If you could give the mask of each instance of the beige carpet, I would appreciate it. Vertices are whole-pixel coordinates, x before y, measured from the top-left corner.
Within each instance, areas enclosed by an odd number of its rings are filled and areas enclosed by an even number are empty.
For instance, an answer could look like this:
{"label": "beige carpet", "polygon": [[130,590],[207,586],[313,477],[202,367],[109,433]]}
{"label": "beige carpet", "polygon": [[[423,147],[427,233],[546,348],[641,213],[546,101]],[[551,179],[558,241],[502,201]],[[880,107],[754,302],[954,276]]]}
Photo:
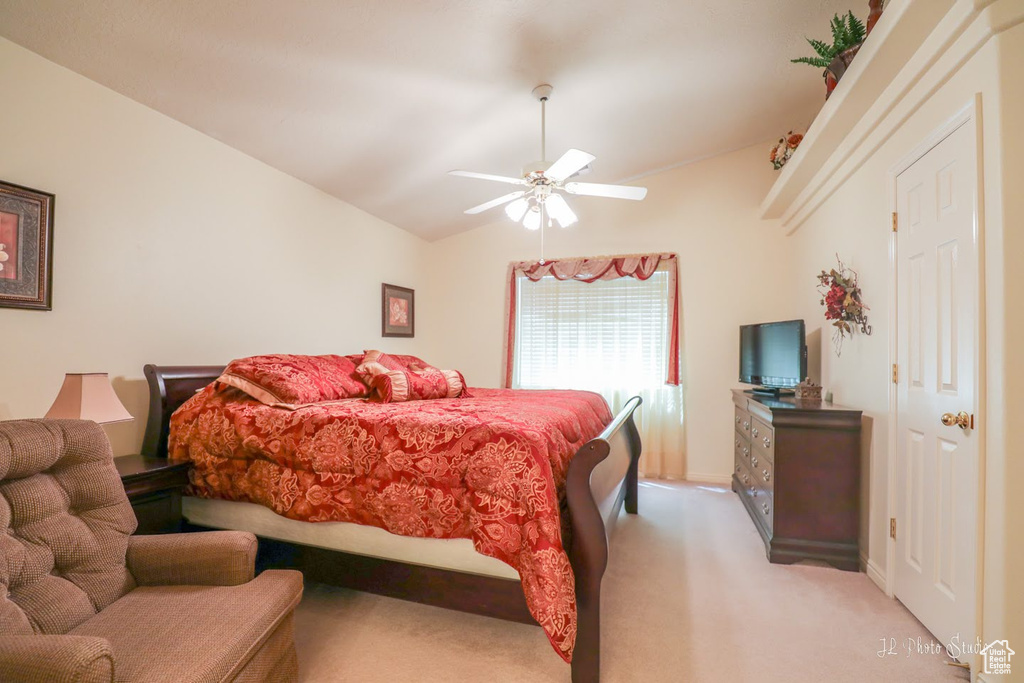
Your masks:
{"label": "beige carpet", "polygon": [[[887,598],[865,575],[823,567],[770,565],[761,541],[735,494],[720,487],[647,481],[640,485],[640,516],[621,516],[613,541],[612,558],[604,583],[603,681],[612,683],[630,681],[716,682],[890,681],[903,683],[970,680],[965,671],[946,665],[943,654],[917,654],[916,639],[931,644],[932,638],[900,604]],[[297,613],[296,635],[302,681],[569,681],[569,667],[555,655],[539,627],[516,624],[310,583]],[[878,657],[884,639],[896,638],[896,655]],[[911,638],[916,643],[909,653],[905,646]]]}

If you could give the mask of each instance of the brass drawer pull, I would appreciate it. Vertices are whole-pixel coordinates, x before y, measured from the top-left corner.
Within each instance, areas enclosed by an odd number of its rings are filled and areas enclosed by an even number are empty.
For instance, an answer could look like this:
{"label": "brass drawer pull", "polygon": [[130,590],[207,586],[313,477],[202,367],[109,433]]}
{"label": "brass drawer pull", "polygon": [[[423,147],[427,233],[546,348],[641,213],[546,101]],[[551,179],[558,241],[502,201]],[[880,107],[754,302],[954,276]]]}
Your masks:
{"label": "brass drawer pull", "polygon": [[739,439],[738,438],[735,442],[736,449],[737,448],[739,448],[741,444]]}
{"label": "brass drawer pull", "polygon": [[739,416],[736,416],[735,419],[736,424],[740,424],[741,420]]}
{"label": "brass drawer pull", "polygon": [[771,444],[771,442],[770,438],[766,436],[767,437],[764,437],[762,442],[765,448],[770,448]]}
{"label": "brass drawer pull", "polygon": [[742,424],[744,430],[750,429],[749,428],[749,423],[748,421],[744,421]]}
{"label": "brass drawer pull", "polygon": [[750,480],[748,475],[746,474],[743,475],[743,480],[745,484],[750,485]]}
{"label": "brass drawer pull", "polygon": [[751,456],[751,466],[756,469],[758,465],[758,461],[756,457],[757,456]]}
{"label": "brass drawer pull", "polygon": [[764,514],[767,515],[769,514],[769,505],[766,503],[762,503],[761,508]]}
{"label": "brass drawer pull", "polygon": [[763,480],[767,483],[770,479],[770,473],[767,469],[763,469],[762,471],[763,475]]}
{"label": "brass drawer pull", "polygon": [[749,448],[745,447],[741,450],[743,450],[743,454],[746,456],[749,456],[750,452]]}
{"label": "brass drawer pull", "polygon": [[753,438],[757,438],[758,434],[758,429],[755,427],[751,429],[751,435]]}
{"label": "brass drawer pull", "polygon": [[741,467],[738,463],[736,466],[736,471],[738,474],[741,470]]}

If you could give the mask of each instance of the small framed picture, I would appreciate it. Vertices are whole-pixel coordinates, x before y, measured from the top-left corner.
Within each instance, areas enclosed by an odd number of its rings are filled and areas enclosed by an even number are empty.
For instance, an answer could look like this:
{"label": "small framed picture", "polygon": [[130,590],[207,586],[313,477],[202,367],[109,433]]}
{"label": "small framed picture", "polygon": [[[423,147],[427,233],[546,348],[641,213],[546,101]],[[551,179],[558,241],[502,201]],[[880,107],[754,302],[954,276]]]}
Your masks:
{"label": "small framed picture", "polygon": [[382,337],[414,337],[414,289],[388,284],[382,284]]}
{"label": "small framed picture", "polygon": [[0,181],[0,307],[51,310],[53,215],[54,195],[36,190]]}

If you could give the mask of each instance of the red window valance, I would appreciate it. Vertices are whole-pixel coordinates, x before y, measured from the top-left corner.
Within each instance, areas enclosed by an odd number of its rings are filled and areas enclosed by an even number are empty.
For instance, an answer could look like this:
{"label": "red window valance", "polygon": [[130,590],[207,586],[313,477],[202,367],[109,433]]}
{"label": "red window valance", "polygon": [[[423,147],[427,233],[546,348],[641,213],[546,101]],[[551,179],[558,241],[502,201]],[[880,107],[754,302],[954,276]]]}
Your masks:
{"label": "red window valance", "polygon": [[505,387],[510,388],[512,383],[517,305],[516,299],[517,279],[522,275],[535,282],[549,275],[561,280],[575,280],[588,283],[600,280],[611,280],[623,277],[632,277],[646,281],[659,269],[668,271],[670,277],[669,290],[670,338],[668,346],[667,373],[666,384],[679,385],[679,318],[678,259],[674,253],[606,257],[514,262],[510,264],[508,292],[508,318],[505,360]]}

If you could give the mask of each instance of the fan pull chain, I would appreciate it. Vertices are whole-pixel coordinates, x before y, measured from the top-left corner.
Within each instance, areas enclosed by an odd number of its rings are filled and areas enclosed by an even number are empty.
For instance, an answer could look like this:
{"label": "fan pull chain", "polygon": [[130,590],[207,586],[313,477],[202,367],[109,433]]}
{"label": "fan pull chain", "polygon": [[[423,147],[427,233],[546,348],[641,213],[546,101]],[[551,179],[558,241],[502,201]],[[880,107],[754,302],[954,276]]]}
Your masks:
{"label": "fan pull chain", "polygon": [[545,227],[546,219],[545,215],[544,204],[540,203],[540,236],[541,242],[539,262],[542,266],[545,262],[544,254],[545,238]]}

